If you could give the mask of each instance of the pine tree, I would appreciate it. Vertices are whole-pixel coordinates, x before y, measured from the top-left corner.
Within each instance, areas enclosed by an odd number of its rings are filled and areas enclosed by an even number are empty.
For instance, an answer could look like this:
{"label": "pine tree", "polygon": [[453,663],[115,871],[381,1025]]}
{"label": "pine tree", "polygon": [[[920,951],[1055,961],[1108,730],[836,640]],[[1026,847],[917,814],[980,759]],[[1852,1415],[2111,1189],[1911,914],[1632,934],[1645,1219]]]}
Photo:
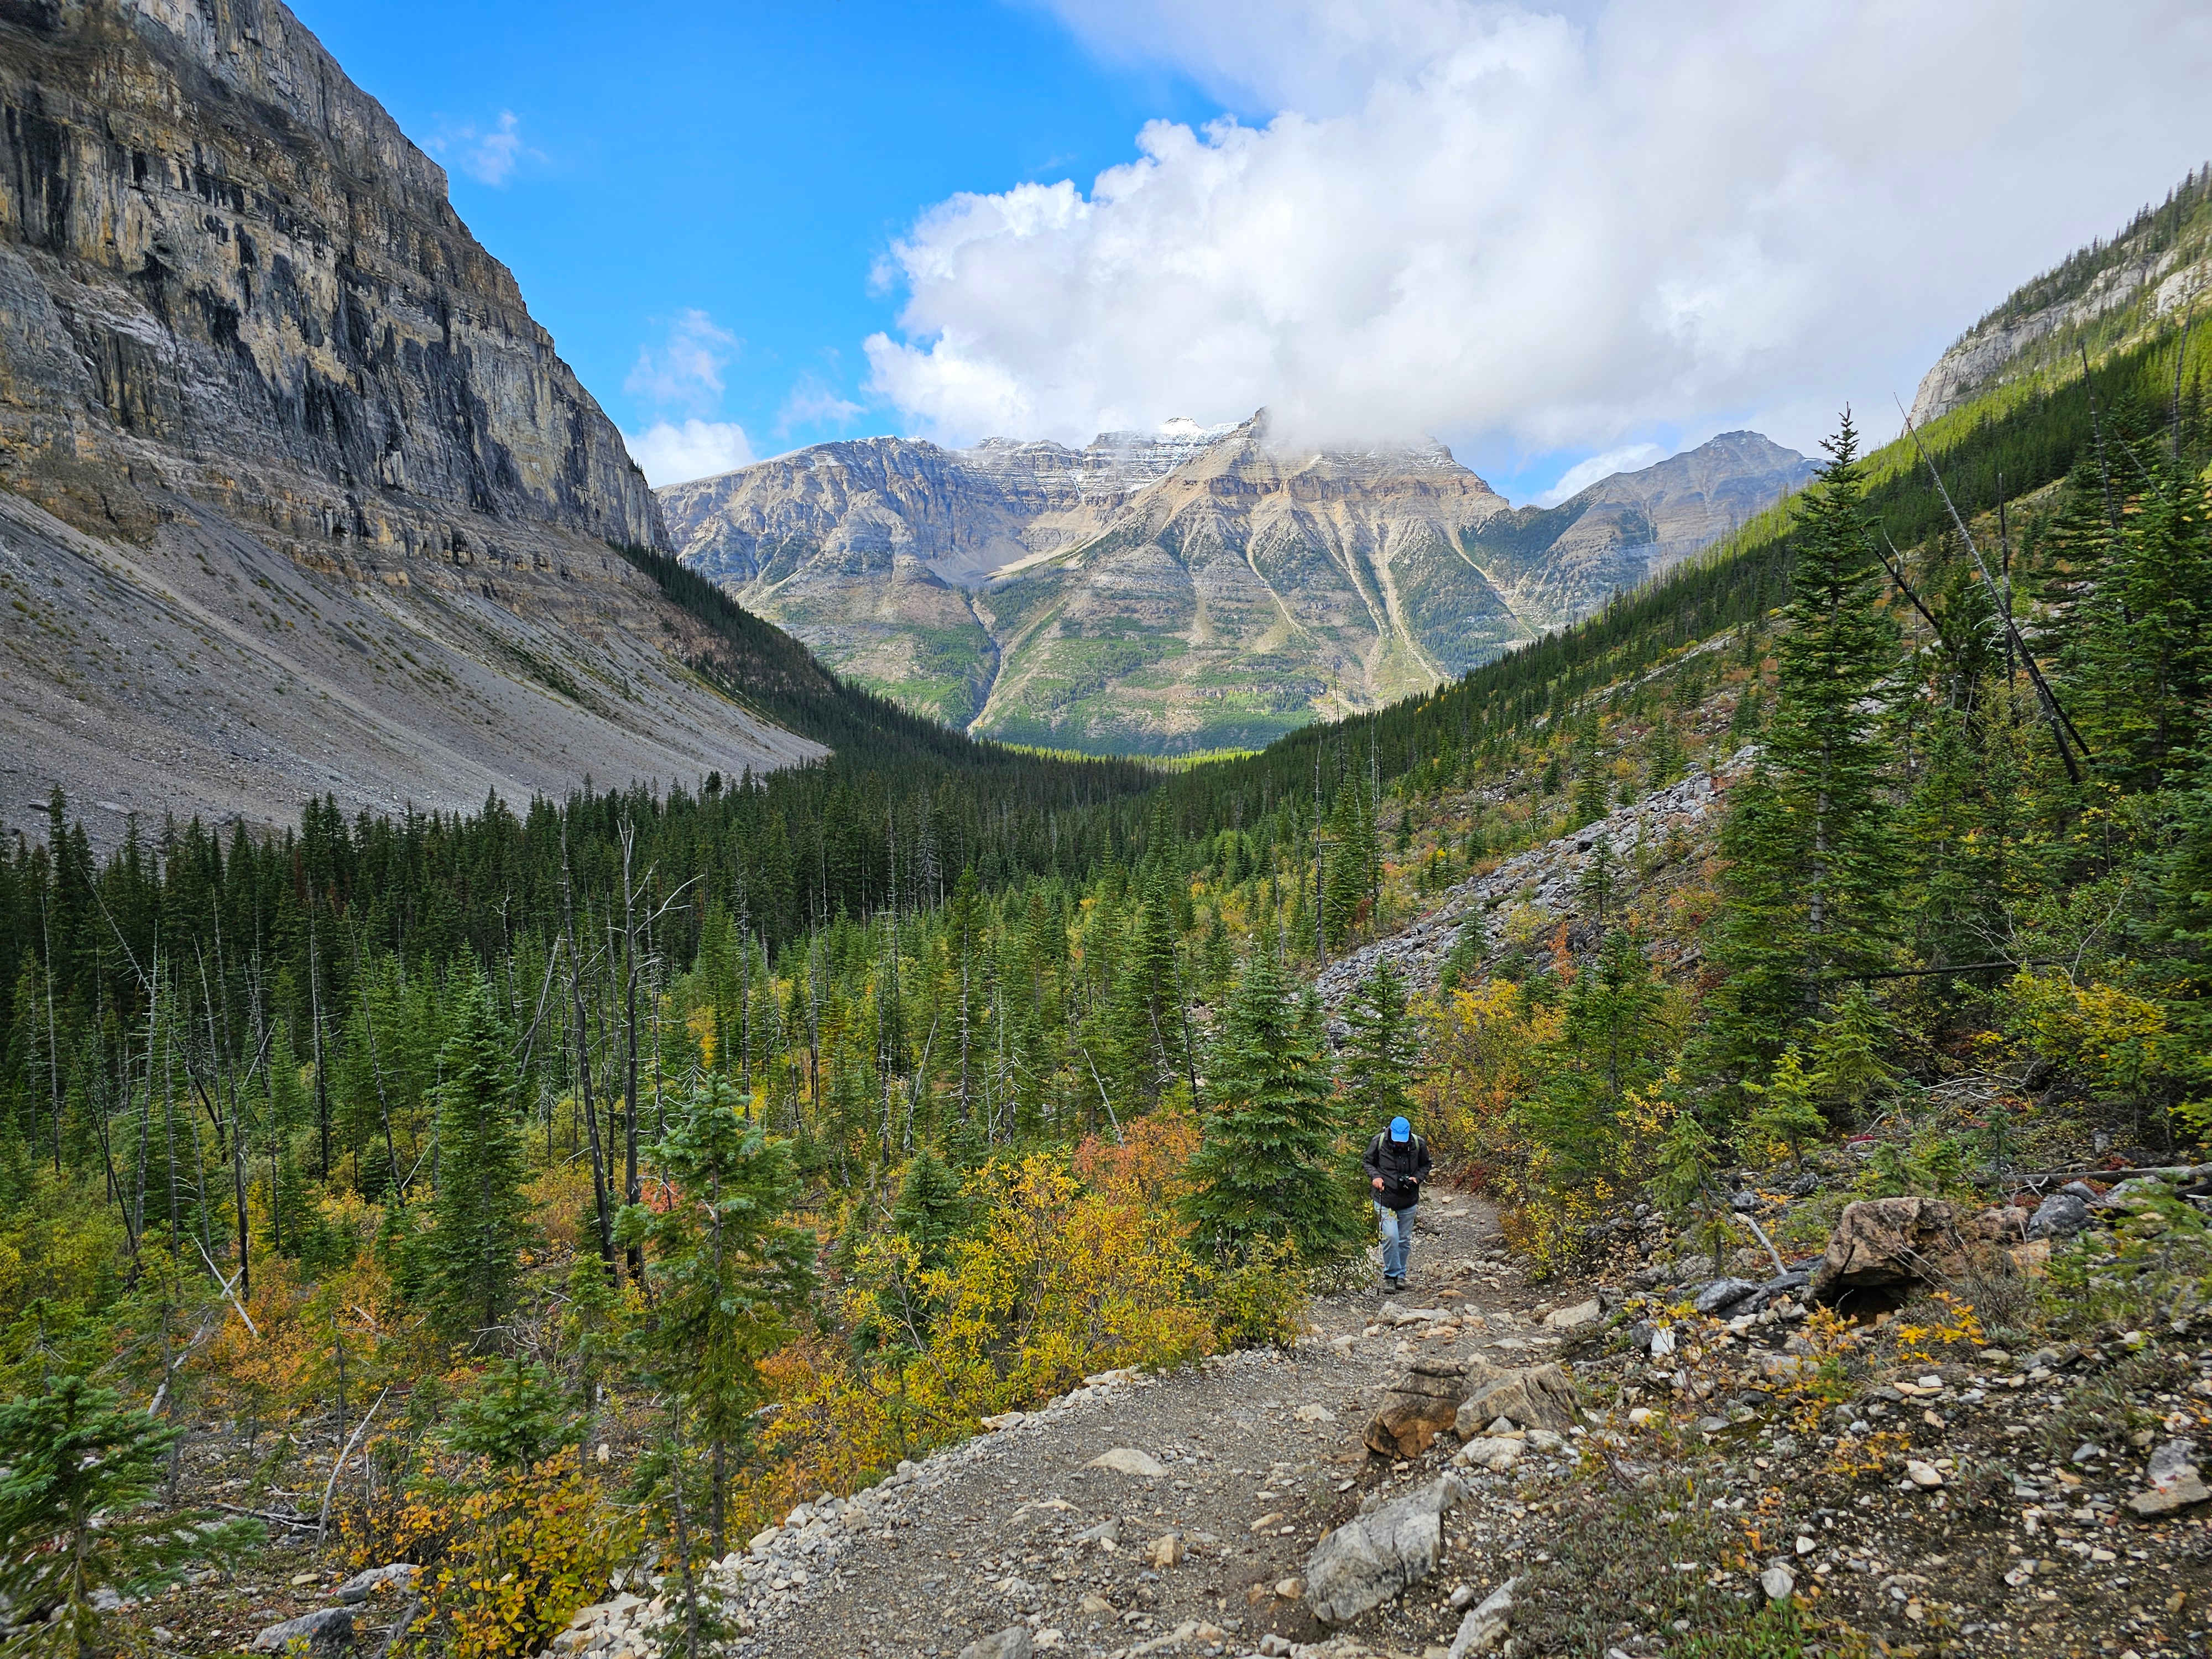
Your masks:
{"label": "pine tree", "polygon": [[1802,1166],[1804,1145],[1826,1131],[1826,1120],[1811,1099],[1813,1083],[1805,1072],[1795,1046],[1782,1052],[1766,1084],[1745,1084],[1745,1090],[1757,1100],[1746,1121],[1746,1130],[1753,1139],[1766,1149],[1781,1148]]}
{"label": "pine tree", "polygon": [[932,1149],[920,1149],[908,1164],[892,1215],[893,1226],[915,1244],[923,1267],[939,1266],[947,1244],[961,1225],[964,1212],[961,1179]]}
{"label": "pine tree", "polygon": [[436,1322],[451,1338],[487,1341],[515,1306],[520,1286],[520,1254],[534,1234],[521,1187],[526,1164],[513,1101],[508,1042],[491,1007],[486,984],[474,975],[464,988],[439,1064],[446,1079],[438,1091],[441,1179],[434,1209],[437,1225],[417,1244],[427,1270],[426,1291]]}
{"label": "pine tree", "polygon": [[580,1441],[584,1426],[552,1373],[544,1365],[516,1357],[491,1370],[476,1389],[454,1402],[446,1435],[447,1443],[464,1455],[482,1456],[496,1469],[527,1474],[549,1456]]}
{"label": "pine tree", "polygon": [[1519,1109],[1530,1138],[1551,1154],[1556,1169],[1568,1177],[1596,1173],[1607,1152],[1619,1144],[1617,1118],[1630,1093],[1657,1081],[1675,1045],[1673,998],[1628,929],[1609,931],[1593,965],[1577,975],[1568,990],[1561,1036],[1546,1056],[1549,1069],[1542,1085]]}
{"label": "pine tree", "polygon": [[1248,963],[1230,1002],[1208,1064],[1201,1145],[1188,1169],[1193,1186],[1183,1205],[1204,1247],[1232,1258],[1257,1240],[1286,1240],[1304,1262],[1316,1264],[1340,1260],[1358,1247],[1364,1219],[1338,1164],[1339,1122],[1323,1044],[1318,1003],[1310,994],[1295,996],[1281,965],[1271,953],[1261,952]]}
{"label": "pine tree", "polygon": [[1470,911],[1461,922],[1439,972],[1439,989],[1447,994],[1471,984],[1486,959],[1487,942],[1481,916]]}

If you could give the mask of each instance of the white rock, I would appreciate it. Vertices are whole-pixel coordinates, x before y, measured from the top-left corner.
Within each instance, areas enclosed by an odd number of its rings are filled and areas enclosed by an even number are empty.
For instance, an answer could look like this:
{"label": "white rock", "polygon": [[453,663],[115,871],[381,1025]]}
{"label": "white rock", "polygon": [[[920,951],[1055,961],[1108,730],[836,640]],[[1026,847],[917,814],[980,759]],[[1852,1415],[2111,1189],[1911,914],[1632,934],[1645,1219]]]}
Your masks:
{"label": "white rock", "polygon": [[1760,1589],[1771,1601],[1779,1601],[1790,1599],[1795,1589],[1795,1575],[1786,1567],[1778,1565],[1766,1568],[1759,1576]]}
{"label": "white rock", "polygon": [[1087,1467],[1135,1476],[1152,1478],[1164,1477],[1167,1473],[1165,1468],[1148,1454],[1139,1449],[1127,1447],[1116,1447],[1091,1461]]}
{"label": "white rock", "polygon": [[1465,1614],[1449,1650],[1449,1659],[1469,1659],[1469,1656],[1488,1653],[1502,1643],[1510,1625],[1516,1578],[1510,1580]]}
{"label": "white rock", "polygon": [[1914,1486],[1923,1488],[1935,1488],[1944,1485],[1943,1476],[1932,1464],[1922,1460],[1907,1461],[1905,1467],[1906,1476]]}

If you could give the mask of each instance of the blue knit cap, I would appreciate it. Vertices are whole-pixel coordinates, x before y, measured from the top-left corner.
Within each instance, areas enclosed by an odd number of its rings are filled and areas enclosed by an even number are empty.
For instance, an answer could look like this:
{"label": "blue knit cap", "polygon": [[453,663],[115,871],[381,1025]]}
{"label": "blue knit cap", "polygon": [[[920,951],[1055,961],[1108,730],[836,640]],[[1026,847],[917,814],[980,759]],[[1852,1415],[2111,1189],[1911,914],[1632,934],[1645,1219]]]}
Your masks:
{"label": "blue knit cap", "polygon": [[1408,1141],[1411,1135],[1411,1127],[1408,1120],[1401,1115],[1392,1119],[1389,1127],[1390,1138],[1394,1142],[1401,1143]]}

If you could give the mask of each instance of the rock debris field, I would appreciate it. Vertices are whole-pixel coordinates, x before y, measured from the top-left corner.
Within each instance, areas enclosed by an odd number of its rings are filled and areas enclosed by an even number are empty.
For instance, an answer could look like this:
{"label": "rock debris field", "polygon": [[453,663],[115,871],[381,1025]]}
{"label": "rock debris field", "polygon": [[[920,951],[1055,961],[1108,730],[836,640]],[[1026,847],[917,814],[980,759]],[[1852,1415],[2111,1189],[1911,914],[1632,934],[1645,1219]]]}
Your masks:
{"label": "rock debris field", "polygon": [[[2212,1437],[2212,1308],[2185,1287],[2157,1319],[2102,1322],[2015,1353],[1986,1341],[1941,1296],[1838,1323],[1818,1305],[1960,1284],[2040,1284],[2057,1246],[2097,1273],[2145,1219],[2212,1200],[2212,1165],[1972,1210],[1916,1197],[1847,1204],[1824,1250],[1762,1278],[1753,1260],[1699,1257],[1649,1215],[1629,1221],[1598,1281],[1534,1286],[1511,1266],[1488,1205],[1463,1196],[1426,1205],[1407,1294],[1387,1300],[1370,1288],[1319,1299],[1295,1349],[1224,1355],[1164,1376],[1109,1373],[844,1499],[823,1494],[700,1573],[716,1652],[733,1659],[1024,1659],[1040,1652],[1115,1659],[1159,1654],[1330,1659],[1533,1659],[1568,1652],[1657,1659],[1685,1638],[1762,1642],[1810,1659],[1982,1654],[2144,1659],[2208,1652],[2212,1504],[2200,1450]],[[550,1646],[547,1659],[647,1659],[683,1650],[676,1580],[661,1577],[584,1610]],[[1736,1195],[1776,1231],[1821,1182],[1810,1176],[1785,1192]]]}

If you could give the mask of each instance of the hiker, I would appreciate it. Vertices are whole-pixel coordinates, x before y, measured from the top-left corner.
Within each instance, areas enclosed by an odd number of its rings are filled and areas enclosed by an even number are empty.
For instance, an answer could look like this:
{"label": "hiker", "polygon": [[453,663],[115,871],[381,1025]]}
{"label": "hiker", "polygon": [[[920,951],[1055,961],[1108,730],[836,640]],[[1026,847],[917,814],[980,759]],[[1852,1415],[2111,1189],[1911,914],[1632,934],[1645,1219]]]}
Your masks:
{"label": "hiker", "polygon": [[1382,1235],[1385,1294],[1395,1295],[1404,1290],[1420,1183],[1428,1176],[1431,1165],[1425,1139],[1413,1132],[1407,1118],[1397,1116],[1370,1140],[1362,1163],[1369,1176]]}

